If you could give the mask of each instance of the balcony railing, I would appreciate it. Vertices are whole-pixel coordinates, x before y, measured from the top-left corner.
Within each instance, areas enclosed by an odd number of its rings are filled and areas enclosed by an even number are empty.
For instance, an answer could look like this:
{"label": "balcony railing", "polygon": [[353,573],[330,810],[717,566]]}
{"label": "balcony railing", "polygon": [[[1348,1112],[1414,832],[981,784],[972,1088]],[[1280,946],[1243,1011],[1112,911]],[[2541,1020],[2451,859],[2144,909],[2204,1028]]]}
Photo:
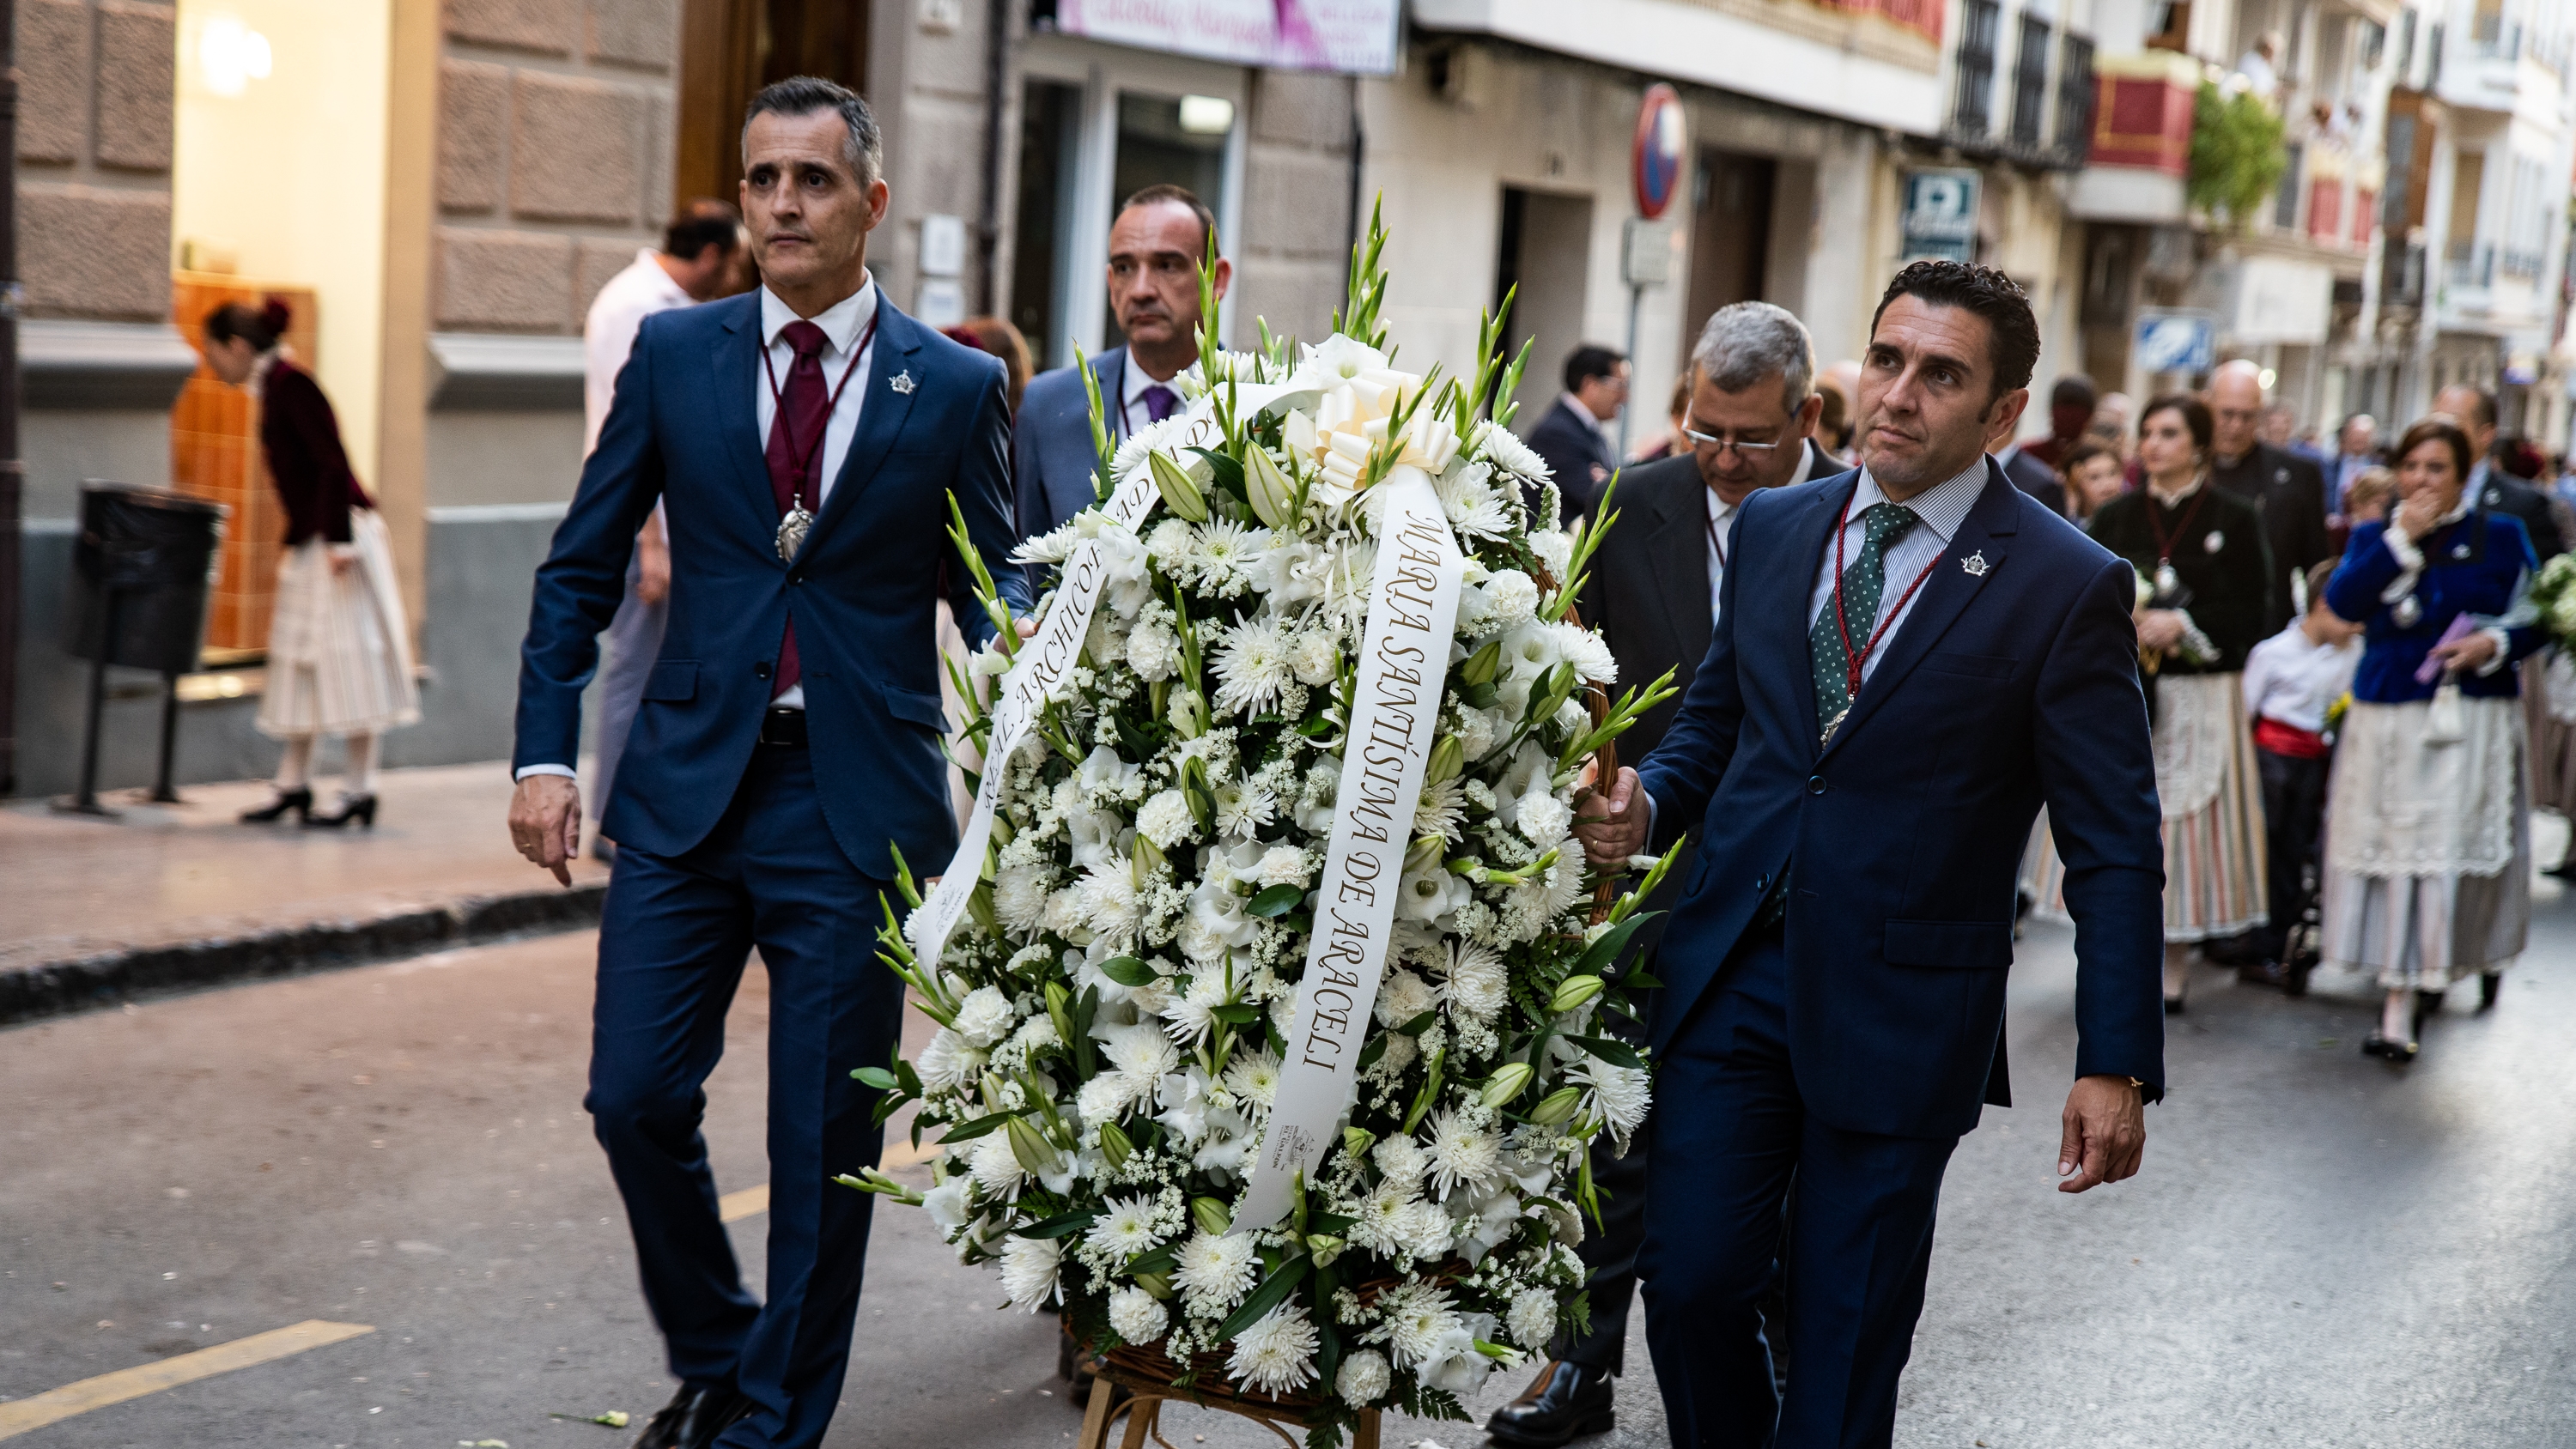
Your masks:
{"label": "balcony railing", "polygon": [[2493,246],[2454,241],[2446,249],[2444,275],[2447,286],[2485,290],[2493,285],[2497,260],[2496,250]]}
{"label": "balcony railing", "polygon": [[1952,121],[1955,130],[1970,136],[1985,136],[1990,130],[2000,16],[1999,0],[1965,0],[1961,10],[1961,31],[1956,60],[1956,95]]}

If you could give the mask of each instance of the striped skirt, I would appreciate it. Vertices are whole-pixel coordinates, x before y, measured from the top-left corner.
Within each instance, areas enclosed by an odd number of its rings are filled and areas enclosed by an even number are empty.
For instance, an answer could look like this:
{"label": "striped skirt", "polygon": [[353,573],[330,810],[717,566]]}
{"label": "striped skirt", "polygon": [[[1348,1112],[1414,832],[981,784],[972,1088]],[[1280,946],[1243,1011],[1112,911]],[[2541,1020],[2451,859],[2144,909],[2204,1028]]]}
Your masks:
{"label": "striped skirt", "polygon": [[358,562],[346,574],[332,573],[328,543],[315,538],[293,547],[281,559],[268,655],[266,686],[256,724],[260,732],[274,738],[375,733],[416,722],[420,718],[407,627],[385,525],[372,510],[353,509],[349,517]]}
{"label": "striped skirt", "polygon": [[[2165,940],[2174,943],[2224,939],[2265,924],[2267,854],[2257,766],[2242,701],[2241,676],[2232,674],[2169,677],[2158,682],[2156,732],[2158,789],[2166,810],[2163,824]],[[2068,920],[2063,897],[2063,864],[2044,825],[2031,847],[2024,883],[2035,899],[2034,913],[2049,919]]]}

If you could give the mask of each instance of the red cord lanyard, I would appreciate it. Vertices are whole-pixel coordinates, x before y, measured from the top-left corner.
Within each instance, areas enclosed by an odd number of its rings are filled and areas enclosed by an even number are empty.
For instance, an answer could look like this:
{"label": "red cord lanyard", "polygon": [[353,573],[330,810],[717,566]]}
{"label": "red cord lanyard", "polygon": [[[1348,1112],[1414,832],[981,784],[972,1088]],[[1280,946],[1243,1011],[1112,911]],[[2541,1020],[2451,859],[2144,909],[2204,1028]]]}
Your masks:
{"label": "red cord lanyard", "polygon": [[2187,534],[2189,523],[2196,515],[2199,504],[2205,497],[2211,484],[2205,480],[2189,499],[2169,536],[2162,520],[2163,504],[2149,489],[2149,520],[2157,545],[2159,563],[2169,563],[2175,543]]}
{"label": "red cord lanyard", "polygon": [[794,467],[794,506],[803,507],[810,468],[828,433],[831,419],[855,374],[859,362],[866,354],[877,326],[878,316],[872,314],[849,356],[842,379],[829,395],[823,427],[809,445],[800,450],[794,437],[793,426],[774,372],[770,346],[764,344],[761,350],[765,376],[773,399],[774,419],[786,432]]}
{"label": "red cord lanyard", "polygon": [[1847,660],[1847,700],[1856,700],[1863,686],[1863,663],[1875,650],[1940,561],[1939,551],[1922,569],[1892,607],[1883,610],[1864,647],[1854,654],[1844,603],[1844,536],[1848,529],[1850,501],[1847,497],[1835,533],[1834,609]]}

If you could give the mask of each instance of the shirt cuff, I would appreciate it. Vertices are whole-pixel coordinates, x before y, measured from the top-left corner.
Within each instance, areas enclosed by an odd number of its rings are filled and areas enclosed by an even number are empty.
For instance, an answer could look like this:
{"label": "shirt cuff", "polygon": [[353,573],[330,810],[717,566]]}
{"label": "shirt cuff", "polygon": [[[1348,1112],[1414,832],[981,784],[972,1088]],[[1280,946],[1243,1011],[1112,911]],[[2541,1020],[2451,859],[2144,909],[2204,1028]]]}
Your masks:
{"label": "shirt cuff", "polygon": [[1640,789],[1640,794],[1644,796],[1648,811],[1649,823],[1648,847],[1651,852],[1653,842],[1656,838],[1656,830],[1659,814],[1659,805],[1651,794]]}
{"label": "shirt cuff", "polygon": [[2388,550],[2399,565],[2401,571],[2382,592],[2382,603],[2393,603],[2413,592],[2425,564],[2424,556],[2417,545],[2392,525],[2383,535]]}
{"label": "shirt cuff", "polygon": [[2492,676],[2504,668],[2510,657],[2511,640],[2504,628],[2491,626],[2477,631],[2481,635],[2490,639],[2494,645],[2494,651],[2488,661],[2475,672],[2480,677]]}
{"label": "shirt cuff", "polygon": [[577,772],[571,767],[559,764],[541,763],[518,768],[514,774],[514,781],[523,781],[533,776],[552,775],[572,779],[578,779]]}

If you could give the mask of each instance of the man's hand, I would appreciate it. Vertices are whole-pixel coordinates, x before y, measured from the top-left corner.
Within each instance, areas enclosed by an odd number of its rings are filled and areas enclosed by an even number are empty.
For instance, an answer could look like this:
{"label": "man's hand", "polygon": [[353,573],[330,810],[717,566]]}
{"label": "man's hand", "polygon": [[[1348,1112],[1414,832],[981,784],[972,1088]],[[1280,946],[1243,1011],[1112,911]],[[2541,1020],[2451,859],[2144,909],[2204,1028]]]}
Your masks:
{"label": "man's hand", "polygon": [[1576,834],[1584,843],[1589,861],[1597,868],[1622,869],[1630,858],[1644,852],[1647,842],[1650,814],[1634,768],[1621,768],[1607,796],[1587,787],[1576,800]]}
{"label": "man's hand", "polygon": [[2138,636],[2142,647],[2159,650],[2171,650],[2183,641],[2185,631],[2182,613],[2173,610],[2151,609],[2142,612],[2138,622]]}
{"label": "man's hand", "polygon": [[637,536],[639,573],[636,589],[637,597],[646,604],[658,603],[666,597],[669,589],[671,572],[669,547],[658,520],[647,523]]}
{"label": "man's hand", "polygon": [[2133,1176],[2140,1166],[2145,1137],[2141,1091],[2125,1076],[2093,1075],[2076,1080],[2063,1110],[2059,1192],[2080,1193],[2106,1182],[2116,1182]]}
{"label": "man's hand", "polygon": [[528,860],[551,871],[562,885],[571,886],[569,862],[578,855],[581,819],[578,787],[572,778],[551,774],[533,774],[517,782],[507,819],[514,847]]}

